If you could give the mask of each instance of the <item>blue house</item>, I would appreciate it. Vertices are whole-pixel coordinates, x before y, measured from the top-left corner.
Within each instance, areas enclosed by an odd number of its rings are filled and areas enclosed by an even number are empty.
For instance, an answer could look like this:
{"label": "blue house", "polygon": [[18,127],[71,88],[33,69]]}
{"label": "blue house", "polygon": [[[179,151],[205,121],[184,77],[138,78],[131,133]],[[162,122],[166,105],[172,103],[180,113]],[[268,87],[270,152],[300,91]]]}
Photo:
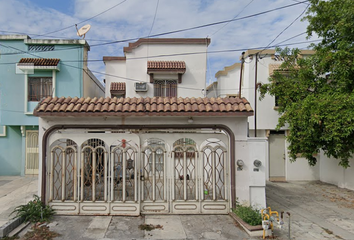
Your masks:
{"label": "blue house", "polygon": [[99,97],[104,96],[104,88],[87,67],[87,58],[90,47],[85,40],[39,39],[32,39],[26,35],[0,35],[0,167],[0,175],[15,175],[38,174],[38,118],[33,115],[33,110],[41,99],[49,96],[56,97],[67,96],[90,97]]}

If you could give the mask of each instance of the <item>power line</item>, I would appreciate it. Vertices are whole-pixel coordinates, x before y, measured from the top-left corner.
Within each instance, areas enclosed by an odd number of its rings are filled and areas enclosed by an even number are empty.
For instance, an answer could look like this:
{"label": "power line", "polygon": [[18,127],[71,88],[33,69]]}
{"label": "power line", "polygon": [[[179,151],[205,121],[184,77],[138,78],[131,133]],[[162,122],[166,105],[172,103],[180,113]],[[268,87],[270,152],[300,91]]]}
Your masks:
{"label": "power line", "polygon": [[157,12],[159,4],[159,0],[157,0],[157,2],[156,6],[153,20],[152,25],[149,32],[148,36],[150,36],[151,33],[154,25],[157,14]]}
{"label": "power line", "polygon": [[[152,35],[147,37],[157,37],[165,35],[173,34],[181,32],[193,30],[212,26],[242,20],[262,15],[275,11],[295,6],[308,1],[302,1],[304,2],[300,2],[280,7],[265,11],[254,14],[248,15],[247,16],[233,19],[216,22],[206,24],[193,27],[176,30],[166,32]],[[116,41],[92,45],[90,46],[93,47],[112,44],[119,43],[136,40],[142,38],[146,38],[146,36],[144,37],[134,38]]]}
{"label": "power line", "polygon": [[299,34],[298,34],[294,36],[280,42],[274,45],[278,45],[293,39],[302,35],[306,34],[308,32],[304,32]]}
{"label": "power line", "polygon": [[[234,52],[240,52],[249,50],[253,50],[264,49],[265,47],[261,46],[263,47],[254,47],[248,48],[232,49],[218,50],[208,51],[208,54],[216,54]],[[201,51],[199,52],[191,52],[183,53],[169,54],[165,54],[149,56],[149,58],[158,58],[165,57],[178,56],[193,55],[204,54],[207,52]],[[316,40],[308,41],[296,42],[285,44],[278,44],[270,46],[267,46],[267,48],[274,48],[278,46],[286,46],[317,42],[322,41],[322,39],[318,39]],[[99,62],[104,61],[101,59],[94,59],[90,60],[80,60],[82,61],[74,60],[70,60],[60,61],[63,62]],[[19,50],[20,52],[24,54],[28,54],[39,58],[43,58],[43,57],[33,54],[32,53],[27,51]],[[142,59],[146,59],[146,57],[134,57],[126,59],[126,61],[133,60]],[[17,62],[8,63],[4,62],[3,61],[0,65],[12,64],[16,64]],[[8,47],[10,48],[14,48],[3,44],[0,43],[0,46]],[[289,40],[298,36],[302,35],[303,34],[299,34],[295,36],[288,39]]]}
{"label": "power line", "polygon": [[[236,15],[235,15],[233,19],[237,18],[254,0],[251,0],[246,6],[242,8],[240,12]],[[211,33],[211,37],[221,30],[229,24],[231,22],[229,22],[227,23],[220,28],[212,34]]]}
{"label": "power line", "polygon": [[[303,2],[299,2],[281,7],[276,8],[269,10],[246,16],[244,17],[227,20],[216,22],[211,23],[197,26],[183,29],[170,31],[156,34],[148,36],[133,38],[121,40],[118,40],[104,43],[96,44],[91,45],[90,47],[94,47],[113,44],[120,43],[128,42],[140,39],[141,38],[145,38],[158,37],[171,34],[187,31],[203,28],[230,22],[237,21],[254,17],[268,13],[275,11],[280,10],[298,5],[308,1],[301,1]],[[59,49],[55,50],[55,49],[52,51],[60,51],[81,48],[79,47],[71,47],[73,48]]]}
{"label": "power line", "polygon": [[128,0],[123,0],[123,1],[117,4],[102,12],[80,22],[58,30],[47,33],[46,34],[38,35],[36,36],[44,36],[54,33],[62,31],[75,26],[76,25],[78,25],[85,22],[97,17],[105,13],[118,6],[127,1]]}
{"label": "power line", "polygon": [[258,53],[260,53],[264,51],[266,49],[281,35],[296,22],[306,11],[310,5],[308,4],[307,6],[299,16],[298,16],[285,28],[269,43],[263,50]]}

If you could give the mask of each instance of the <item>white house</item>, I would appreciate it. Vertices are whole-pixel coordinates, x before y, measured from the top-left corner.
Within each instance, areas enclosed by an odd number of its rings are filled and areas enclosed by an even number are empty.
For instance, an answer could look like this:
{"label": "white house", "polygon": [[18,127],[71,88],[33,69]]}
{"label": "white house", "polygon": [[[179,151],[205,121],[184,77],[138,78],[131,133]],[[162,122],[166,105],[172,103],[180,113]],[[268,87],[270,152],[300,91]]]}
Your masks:
{"label": "white house", "polygon": [[235,206],[236,200],[261,207],[265,207],[265,190],[267,143],[265,138],[248,138],[247,118],[253,115],[253,109],[246,98],[206,98],[202,91],[205,87],[206,51],[210,39],[141,39],[125,48],[125,57],[104,57],[106,68],[106,98],[57,98],[49,97],[39,103],[33,114],[40,118],[41,160],[42,173],[40,179],[42,200],[55,208],[59,214],[97,214],[132,215],[161,213],[170,214],[226,214]]}
{"label": "white house", "polygon": [[[268,78],[280,65],[283,62],[274,50],[249,50],[244,53],[244,60],[242,76],[241,92],[241,96],[247,98],[254,110],[254,115],[248,118],[249,130],[249,137],[264,137],[268,139],[269,154],[267,158],[268,167],[266,171],[267,180],[285,181],[298,180],[319,180],[337,185],[343,187],[354,189],[353,169],[344,169],[338,165],[338,161],[333,159],[327,159],[321,151],[317,156],[318,162],[314,167],[309,166],[307,160],[301,157],[297,158],[296,162],[290,162],[287,150],[287,142],[285,139],[288,129],[285,127],[279,131],[275,131],[279,116],[277,111],[276,100],[274,97],[267,95],[263,100],[259,100],[259,93],[256,88],[263,83],[268,83]],[[207,87],[207,97],[228,97],[238,96],[239,90],[241,63],[238,62],[216,73],[217,81],[211,84]],[[300,54],[304,57],[314,53],[310,50],[303,50]],[[354,162],[352,159],[352,166]]]}

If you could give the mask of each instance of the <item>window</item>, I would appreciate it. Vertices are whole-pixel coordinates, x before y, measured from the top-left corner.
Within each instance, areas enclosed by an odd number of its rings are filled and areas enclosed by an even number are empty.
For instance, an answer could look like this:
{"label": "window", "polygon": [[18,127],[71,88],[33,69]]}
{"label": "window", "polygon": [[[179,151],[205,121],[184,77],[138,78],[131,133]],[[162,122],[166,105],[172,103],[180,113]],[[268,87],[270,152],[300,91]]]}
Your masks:
{"label": "window", "polygon": [[29,77],[28,80],[28,101],[39,101],[44,98],[50,96],[52,96],[52,77]]}
{"label": "window", "polygon": [[177,80],[154,80],[154,96],[157,97],[177,97]]}

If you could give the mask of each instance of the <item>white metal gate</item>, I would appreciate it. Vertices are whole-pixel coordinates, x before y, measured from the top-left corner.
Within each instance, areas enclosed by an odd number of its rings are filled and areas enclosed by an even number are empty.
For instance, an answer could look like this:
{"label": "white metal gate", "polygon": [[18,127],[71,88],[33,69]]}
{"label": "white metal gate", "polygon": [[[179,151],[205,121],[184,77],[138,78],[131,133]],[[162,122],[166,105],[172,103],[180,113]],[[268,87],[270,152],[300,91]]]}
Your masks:
{"label": "white metal gate", "polygon": [[215,213],[219,214],[228,213],[229,205],[227,187],[227,157],[226,150],[223,146],[216,144],[206,144],[199,151],[195,141],[188,138],[181,138],[173,143],[174,147],[167,152],[165,142],[161,140],[149,140],[147,145],[140,150],[136,143],[118,139],[115,144],[109,145],[102,139],[90,138],[79,146],[73,141],[69,139],[60,139],[54,142],[51,147],[51,156],[49,166],[49,203],[58,213],[67,214],[93,214],[130,215],[165,213],[166,214],[197,214],[206,213],[211,214]]}
{"label": "white metal gate", "polygon": [[39,162],[39,157],[38,138],[38,131],[36,130],[26,130],[26,153],[25,174],[38,174]]}

